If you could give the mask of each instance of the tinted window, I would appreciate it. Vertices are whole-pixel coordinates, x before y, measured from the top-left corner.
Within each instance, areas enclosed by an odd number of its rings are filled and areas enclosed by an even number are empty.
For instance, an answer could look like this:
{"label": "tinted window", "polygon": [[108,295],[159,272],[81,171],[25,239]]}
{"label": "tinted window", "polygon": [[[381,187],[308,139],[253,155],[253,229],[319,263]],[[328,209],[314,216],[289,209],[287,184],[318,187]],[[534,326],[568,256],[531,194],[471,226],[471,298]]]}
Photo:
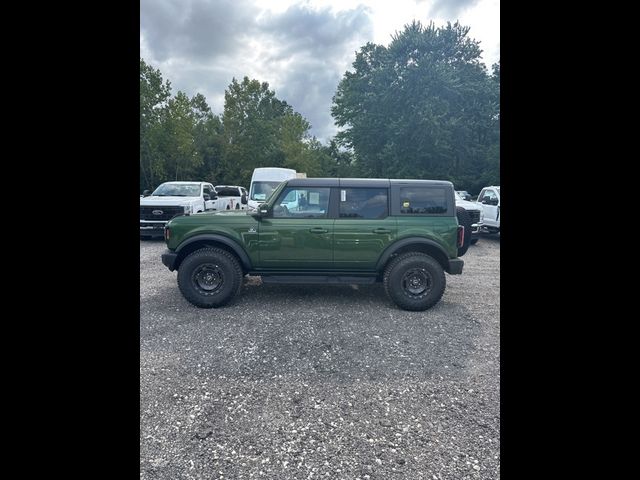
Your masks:
{"label": "tinted window", "polygon": [[233,188],[222,186],[216,186],[216,190],[219,197],[238,196],[240,196],[238,189],[239,188]]}
{"label": "tinted window", "polygon": [[328,209],[329,197],[330,188],[298,187],[289,187],[282,191],[273,209],[273,218],[326,218]]}
{"label": "tinted window", "polygon": [[340,188],[340,199],[339,218],[382,219],[388,217],[388,194],[387,189],[383,188],[379,189],[367,188]]}
{"label": "tinted window", "polygon": [[400,212],[403,214],[442,214],[447,212],[446,190],[444,188],[424,187],[400,187]]}

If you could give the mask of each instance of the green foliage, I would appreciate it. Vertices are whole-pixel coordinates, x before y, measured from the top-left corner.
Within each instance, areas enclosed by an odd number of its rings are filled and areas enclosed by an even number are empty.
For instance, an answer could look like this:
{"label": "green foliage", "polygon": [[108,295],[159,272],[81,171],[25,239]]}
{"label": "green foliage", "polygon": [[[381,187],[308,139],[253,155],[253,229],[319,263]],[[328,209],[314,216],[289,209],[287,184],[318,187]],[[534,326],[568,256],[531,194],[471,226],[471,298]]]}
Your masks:
{"label": "green foliage", "polygon": [[332,114],[342,131],[325,146],[309,134],[311,124],[283,100],[278,99],[267,83],[245,77],[240,81],[233,79],[225,92],[223,116],[214,115],[202,93],[190,98],[182,91],[171,97],[171,83],[163,80],[161,73],[140,59],[140,189],[152,189],[162,182],[172,180],[199,180],[222,184],[248,185],[255,167],[289,167],[313,177],[373,177],[449,179],[458,187],[475,193],[486,184],[499,184],[500,149],[499,112],[500,63],[493,65],[491,76],[479,59],[479,44],[468,37],[469,28],[456,24],[440,28],[413,23],[394,36],[389,47],[368,43],[357,53],[352,72],[346,72],[333,99]]}
{"label": "green foliage", "polygon": [[354,152],[357,166],[363,175],[375,177],[448,179],[459,188],[476,191],[480,182],[499,183],[499,63],[494,68],[494,76],[489,76],[480,60],[481,51],[477,41],[468,38],[469,28],[456,23],[437,29],[432,23],[426,27],[414,21],[393,37],[389,47],[368,43],[357,53],[352,72],[346,72],[333,99],[332,113],[338,126],[344,127],[335,140]]}
{"label": "green foliage", "polygon": [[163,82],[160,71],[153,68],[140,59],[140,181],[141,189],[150,188],[164,175],[163,168],[155,153],[155,141],[157,137],[161,113],[170,95],[171,87],[169,81]]}

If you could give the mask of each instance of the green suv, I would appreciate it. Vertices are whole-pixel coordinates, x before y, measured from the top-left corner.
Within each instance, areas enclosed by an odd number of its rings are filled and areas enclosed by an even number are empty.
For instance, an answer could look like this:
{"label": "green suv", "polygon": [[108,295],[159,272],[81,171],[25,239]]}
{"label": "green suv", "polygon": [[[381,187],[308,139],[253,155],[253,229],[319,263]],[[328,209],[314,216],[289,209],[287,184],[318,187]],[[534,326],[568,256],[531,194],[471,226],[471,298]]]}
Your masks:
{"label": "green suv", "polygon": [[241,290],[244,275],[260,275],[264,283],[331,284],[370,284],[381,280],[389,297],[400,307],[407,310],[425,310],[436,304],[444,293],[446,282],[444,273],[461,274],[464,262],[458,257],[464,242],[464,227],[458,225],[453,184],[446,181],[414,180],[305,178],[285,181],[277,187],[267,201],[254,212],[230,211],[179,216],[167,223],[164,235],[169,250],[162,254],[162,261],[171,271],[178,270],[177,283],[185,298],[194,305],[207,308],[225,305]]}

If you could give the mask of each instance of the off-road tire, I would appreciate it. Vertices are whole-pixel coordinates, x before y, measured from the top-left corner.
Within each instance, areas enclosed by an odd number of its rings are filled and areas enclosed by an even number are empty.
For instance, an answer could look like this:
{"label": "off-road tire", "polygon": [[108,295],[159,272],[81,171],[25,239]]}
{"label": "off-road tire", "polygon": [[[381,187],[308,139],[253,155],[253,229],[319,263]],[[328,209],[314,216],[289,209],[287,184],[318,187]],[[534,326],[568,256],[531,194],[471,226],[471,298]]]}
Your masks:
{"label": "off-road tire", "polygon": [[469,247],[471,239],[471,220],[469,215],[466,210],[462,207],[456,207],[456,212],[458,224],[464,226],[464,233],[463,244],[458,250],[457,256],[462,257],[467,251]]}
{"label": "off-road tire", "polygon": [[203,308],[219,307],[228,303],[240,292],[243,282],[243,273],[237,258],[227,251],[216,248],[203,248],[193,252],[186,257],[179,266],[177,278],[179,288],[185,298],[194,305]]}
{"label": "off-road tire", "polygon": [[[432,257],[420,252],[410,252],[399,255],[391,261],[384,270],[383,281],[386,294],[402,309],[412,311],[421,311],[431,308],[440,300],[444,293],[446,285],[446,280],[442,266]],[[412,286],[411,282],[414,277],[422,277],[426,281],[424,292],[420,292],[420,285]]]}

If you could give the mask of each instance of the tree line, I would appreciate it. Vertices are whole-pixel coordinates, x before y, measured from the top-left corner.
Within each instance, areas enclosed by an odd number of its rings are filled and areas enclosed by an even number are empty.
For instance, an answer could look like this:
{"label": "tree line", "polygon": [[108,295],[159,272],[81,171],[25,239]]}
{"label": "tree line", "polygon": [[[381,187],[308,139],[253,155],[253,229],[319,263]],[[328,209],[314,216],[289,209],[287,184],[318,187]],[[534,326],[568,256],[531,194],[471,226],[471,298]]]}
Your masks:
{"label": "tree line", "polygon": [[413,22],[394,36],[388,47],[367,42],[357,53],[352,70],[345,73],[333,98],[331,113],[341,131],[324,145],[310,133],[311,124],[284,100],[278,99],[267,83],[245,77],[240,81],[234,78],[226,90],[223,113],[215,115],[201,93],[191,97],[181,91],[172,96],[170,81],[163,79],[161,72],[140,59],[140,190],[152,189],[163,182],[173,180],[194,180],[248,186],[253,169],[266,166],[292,168],[311,177],[365,177],[434,179],[451,180],[457,188],[477,193],[484,185],[499,184],[500,147],[500,64],[494,64],[490,74],[481,61],[479,43],[468,36],[469,28],[456,23],[440,27]]}

